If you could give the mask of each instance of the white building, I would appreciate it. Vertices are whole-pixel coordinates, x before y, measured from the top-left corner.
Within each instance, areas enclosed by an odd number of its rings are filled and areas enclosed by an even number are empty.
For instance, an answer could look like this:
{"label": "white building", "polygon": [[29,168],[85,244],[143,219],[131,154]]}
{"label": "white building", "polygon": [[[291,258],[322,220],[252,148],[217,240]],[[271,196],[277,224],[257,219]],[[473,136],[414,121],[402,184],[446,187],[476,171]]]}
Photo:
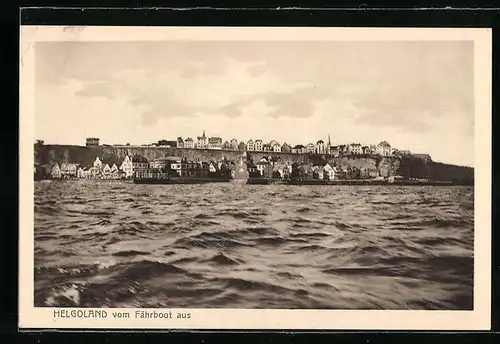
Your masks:
{"label": "white building", "polygon": [[317,154],[325,154],[326,152],[326,146],[323,140],[318,140],[316,144],[315,150]]}
{"label": "white building", "polygon": [[203,131],[203,135],[198,137],[197,140],[197,148],[200,149],[204,149],[208,148],[208,143],[207,138],[205,134],[205,131]]}
{"label": "white building", "polygon": [[192,138],[188,137],[185,141],[184,139],[184,148],[191,148],[191,149],[195,148],[194,140]]}
{"label": "white building", "polygon": [[256,140],[255,141],[255,151],[262,151],[263,149],[263,141],[258,139]]}

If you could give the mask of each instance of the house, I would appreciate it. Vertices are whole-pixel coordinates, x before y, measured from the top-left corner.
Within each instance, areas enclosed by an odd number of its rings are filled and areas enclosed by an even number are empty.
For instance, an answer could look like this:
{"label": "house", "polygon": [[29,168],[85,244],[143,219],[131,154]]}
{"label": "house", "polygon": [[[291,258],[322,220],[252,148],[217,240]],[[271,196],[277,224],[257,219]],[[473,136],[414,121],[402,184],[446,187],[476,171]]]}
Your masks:
{"label": "house", "polygon": [[323,167],[321,166],[313,166],[312,168],[313,174],[313,178],[316,179],[323,179],[324,175]]}
{"label": "house", "polygon": [[79,167],[78,171],[77,172],[77,178],[80,179],[87,179],[91,178],[91,169],[89,168],[85,168]]}
{"label": "house", "polygon": [[340,145],[338,146],[339,150],[339,155],[343,155],[348,153],[348,145]]}
{"label": "house", "polygon": [[255,148],[254,146],[255,151],[262,151],[263,149],[263,141],[259,139],[258,139],[256,140],[255,141]]}
{"label": "house", "polygon": [[196,162],[183,158],[181,162],[181,171],[180,169],[179,174],[180,176],[189,177],[195,177],[199,176],[199,172],[201,168],[200,164],[196,163]]}
{"label": "house", "polygon": [[366,155],[371,154],[370,149],[370,147],[368,146],[362,146],[362,154]]}
{"label": "house", "polygon": [[85,175],[83,168],[81,167],[79,167],[77,171],[77,178],[80,179],[84,179],[84,173]]}
{"label": "house", "polygon": [[192,138],[188,137],[185,141],[184,139],[184,148],[188,148],[192,149],[195,148],[194,140]]}
{"label": "house", "polygon": [[231,138],[230,145],[231,145],[231,149],[236,150],[238,150],[238,139],[237,141],[234,137],[232,140]]}
{"label": "house", "polygon": [[314,153],[316,148],[316,146],[312,143],[308,143],[310,144],[307,144],[306,148],[306,152],[309,153]]}
{"label": "house", "polygon": [[306,149],[305,146],[298,144],[300,145],[296,145],[291,149],[292,153],[296,153],[298,154],[305,153]]}
{"label": "house", "polygon": [[208,168],[210,173],[215,173],[219,170],[217,164],[215,162],[211,161],[210,163],[209,161],[209,165]]}
{"label": "house", "polygon": [[352,143],[347,146],[348,153],[352,155],[358,155],[363,153],[361,144],[357,143]]}
{"label": "house", "polygon": [[338,157],[340,155],[340,151],[339,146],[330,146],[329,150],[329,154],[335,157]]}
{"label": "house", "polygon": [[338,166],[334,167],[333,166],[334,174],[334,178],[337,179],[345,179],[347,176],[345,170]]}
{"label": "house", "polygon": [[184,148],[184,139],[183,141],[182,137],[178,137],[177,140],[177,148]]}
{"label": "house", "polygon": [[149,167],[149,165],[148,161],[144,156],[135,154],[132,158],[132,162],[133,168],[134,171],[138,169],[145,169]]}
{"label": "house", "polygon": [[255,145],[253,140],[251,139],[247,141],[246,148],[247,151],[254,151],[255,149]]}
{"label": "house", "polygon": [[281,152],[288,153],[290,153],[292,151],[292,147],[290,145],[285,142],[281,147]]}
{"label": "house", "polygon": [[316,144],[315,151],[318,154],[325,154],[326,152],[326,148],[325,144],[323,140],[318,140]]}
{"label": "house", "polygon": [[274,143],[271,147],[271,148],[273,152],[281,152],[281,145],[278,142]]}
{"label": "house", "polygon": [[222,138],[218,137],[211,137],[209,138],[208,139],[208,148],[211,149],[222,149]]}
{"label": "house", "polygon": [[313,177],[313,173],[312,166],[308,164],[304,164],[299,166],[299,174],[300,178],[305,179],[312,179]]}
{"label": "house", "polygon": [[430,155],[428,154],[412,154],[413,157],[418,158],[426,162],[432,161],[432,159]]}
{"label": "house", "polygon": [[207,138],[205,134],[205,132],[204,130],[202,136],[197,137],[197,141],[196,146],[198,149],[205,149],[208,147],[208,143]]}
{"label": "house", "polygon": [[129,178],[133,176],[134,167],[132,161],[129,157],[128,155],[127,155],[120,166],[120,170],[125,173],[125,178]]}
{"label": "house", "polygon": [[150,162],[149,167],[153,169],[161,169],[170,168],[170,162],[166,156],[157,158]]}
{"label": "house", "polygon": [[80,164],[72,163],[62,163],[60,167],[61,174],[66,177],[77,177],[77,173],[79,165]]}
{"label": "house", "polygon": [[240,142],[238,145],[237,149],[240,151],[245,151],[247,147],[247,146],[244,142]]}
{"label": "house", "polygon": [[269,144],[264,144],[262,147],[263,151],[271,151],[271,145]]}
{"label": "house", "polygon": [[113,164],[112,168],[111,166],[110,174],[110,178],[113,179],[118,179],[119,177],[119,170],[116,164]]}
{"label": "house", "polygon": [[111,177],[111,167],[107,164],[105,164],[102,171],[102,177],[105,179],[110,179]]}
{"label": "house", "polygon": [[335,178],[335,171],[331,165],[327,163],[323,167],[323,179],[328,180],[334,180]]}
{"label": "house", "polygon": [[60,167],[58,163],[56,163],[52,166],[50,174],[52,178],[56,179],[60,179],[62,176]]}
{"label": "house", "polygon": [[277,144],[280,144],[275,140],[274,139],[269,142],[270,147],[272,147]]}
{"label": "house", "polygon": [[86,147],[99,147],[99,138],[86,138]]}
{"label": "house", "polygon": [[392,151],[391,148],[390,144],[386,141],[381,141],[376,147],[376,154],[383,156],[390,156]]}
{"label": "house", "polygon": [[222,149],[226,150],[230,150],[231,148],[231,144],[227,141],[225,141],[222,145]]}
{"label": "house", "polygon": [[261,176],[264,175],[269,166],[271,166],[271,164],[266,160],[268,159],[263,158],[258,162],[256,163],[256,167],[259,172]]}

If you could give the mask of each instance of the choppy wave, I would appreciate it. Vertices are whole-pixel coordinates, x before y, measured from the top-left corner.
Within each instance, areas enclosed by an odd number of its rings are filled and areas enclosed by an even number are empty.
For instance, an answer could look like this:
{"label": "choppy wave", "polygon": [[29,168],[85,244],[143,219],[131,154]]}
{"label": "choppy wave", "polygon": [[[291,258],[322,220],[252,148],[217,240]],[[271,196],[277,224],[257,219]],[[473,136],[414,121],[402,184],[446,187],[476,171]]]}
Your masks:
{"label": "choppy wave", "polygon": [[235,183],[204,185],[139,185],[87,181],[75,183],[44,182],[35,184],[35,306],[124,307],[221,307],[244,308],[391,309],[473,309],[473,231],[474,189],[465,187],[303,186],[245,186]]}

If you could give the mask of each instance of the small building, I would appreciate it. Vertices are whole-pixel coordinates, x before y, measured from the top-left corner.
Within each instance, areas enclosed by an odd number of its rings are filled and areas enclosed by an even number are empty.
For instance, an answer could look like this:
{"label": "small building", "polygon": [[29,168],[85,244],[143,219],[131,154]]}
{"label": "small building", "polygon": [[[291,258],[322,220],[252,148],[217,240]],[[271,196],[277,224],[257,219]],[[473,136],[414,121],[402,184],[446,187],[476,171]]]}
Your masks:
{"label": "small building", "polygon": [[318,140],[316,144],[315,151],[318,154],[325,154],[326,152],[326,148],[325,144],[323,140]]}
{"label": "small building", "polygon": [[271,145],[269,144],[263,144],[262,148],[264,152],[265,151],[271,151]]}
{"label": "small building", "polygon": [[120,169],[123,173],[124,171],[125,178],[129,178],[133,176],[134,167],[132,161],[129,157],[128,155],[127,155],[120,166],[119,171]]}
{"label": "small building", "polygon": [[338,157],[340,155],[340,151],[339,146],[330,146],[329,153],[331,155],[335,157]]}
{"label": "small building", "polygon": [[354,155],[358,155],[363,154],[362,147],[362,145],[358,143],[352,143],[347,146],[348,152],[348,154]]}
{"label": "small building", "polygon": [[323,179],[328,180],[334,180],[335,178],[335,171],[333,167],[329,164],[328,163],[323,166],[324,175],[323,173]]}
{"label": "small building", "polygon": [[178,137],[177,140],[177,148],[184,148],[184,139],[183,141],[182,137]]}
{"label": "small building", "polygon": [[113,164],[111,168],[110,174],[110,178],[113,179],[118,179],[119,177],[119,170],[116,164]]}
{"label": "small building", "polygon": [[255,164],[257,169],[259,172],[262,177],[270,166],[272,170],[271,164],[267,161],[268,160],[264,158]]}
{"label": "small building", "polygon": [[385,156],[390,156],[392,152],[392,150],[390,144],[386,141],[381,141],[376,147],[376,152],[378,155]]}
{"label": "small building", "polygon": [[247,146],[244,142],[240,142],[238,145],[238,150],[241,151],[245,151],[247,147]]}
{"label": "small building", "polygon": [[208,165],[209,169],[208,167],[209,172],[213,174],[214,173],[218,172],[219,168],[218,169],[218,164],[214,163],[216,162],[211,161],[210,163],[209,161],[209,167]]}
{"label": "small building", "polygon": [[362,146],[362,154],[366,155],[371,154],[370,147],[368,146]]}
{"label": "small building", "polygon": [[222,138],[218,137],[212,137],[208,138],[208,149],[222,149]]}
{"label": "small building", "polygon": [[60,179],[62,176],[60,167],[58,163],[56,163],[52,166],[50,174],[53,179]]}
{"label": "small building", "polygon": [[275,143],[271,146],[271,150],[274,152],[281,152],[281,146],[280,144],[276,142],[277,143]]}
{"label": "small building", "polygon": [[60,167],[60,170],[63,177],[76,178],[79,165],[80,164],[74,163],[62,163]]}
{"label": "small building", "polygon": [[420,159],[426,162],[432,161],[432,159],[430,155],[428,154],[412,154],[413,157]]}
{"label": "small building", "polygon": [[306,148],[306,152],[309,153],[315,153],[316,147],[313,143],[308,143],[310,144],[307,144]]}
{"label": "small building", "polygon": [[305,146],[298,144],[300,145],[296,145],[292,148],[291,152],[297,154],[301,154],[306,152],[306,150]]}
{"label": "small building", "polygon": [[105,179],[111,179],[111,167],[107,164],[105,164],[102,171],[102,178]]}
{"label": "small building", "polygon": [[226,141],[222,144],[222,149],[226,150],[230,150],[232,148],[230,142]]}
{"label": "small building", "polygon": [[86,147],[99,147],[99,138],[89,137],[91,138],[86,138]]}
{"label": "small building", "polygon": [[231,138],[230,145],[231,145],[231,149],[236,150],[238,150],[238,139],[237,141],[234,137],[232,140]]}
{"label": "small building", "polygon": [[149,167],[149,163],[147,159],[144,156],[136,154],[132,158],[133,169],[134,171],[138,169],[146,169]]}

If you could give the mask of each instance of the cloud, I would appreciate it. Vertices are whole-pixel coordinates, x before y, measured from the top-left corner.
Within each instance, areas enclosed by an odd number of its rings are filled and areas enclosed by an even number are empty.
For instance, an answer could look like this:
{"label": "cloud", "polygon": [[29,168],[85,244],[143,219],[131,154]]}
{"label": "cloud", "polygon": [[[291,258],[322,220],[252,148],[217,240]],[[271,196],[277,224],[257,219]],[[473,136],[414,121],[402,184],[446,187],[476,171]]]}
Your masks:
{"label": "cloud", "polygon": [[119,98],[134,105],[142,105],[149,109],[142,114],[145,125],[154,125],[159,118],[185,117],[193,117],[200,113],[219,113],[231,117],[237,117],[241,115],[242,110],[257,101],[262,100],[272,107],[277,109],[269,115],[276,116],[289,113],[293,117],[295,112],[291,110],[304,110],[305,115],[311,115],[311,107],[300,103],[296,98],[298,90],[304,88],[304,83],[285,83],[280,79],[266,70],[264,63],[239,62],[227,59],[224,64],[225,68],[207,68],[201,63],[195,63],[185,70],[167,69],[154,74],[149,70],[128,70],[117,72],[106,81],[86,81],[77,95],[83,97],[102,97],[114,100]]}

